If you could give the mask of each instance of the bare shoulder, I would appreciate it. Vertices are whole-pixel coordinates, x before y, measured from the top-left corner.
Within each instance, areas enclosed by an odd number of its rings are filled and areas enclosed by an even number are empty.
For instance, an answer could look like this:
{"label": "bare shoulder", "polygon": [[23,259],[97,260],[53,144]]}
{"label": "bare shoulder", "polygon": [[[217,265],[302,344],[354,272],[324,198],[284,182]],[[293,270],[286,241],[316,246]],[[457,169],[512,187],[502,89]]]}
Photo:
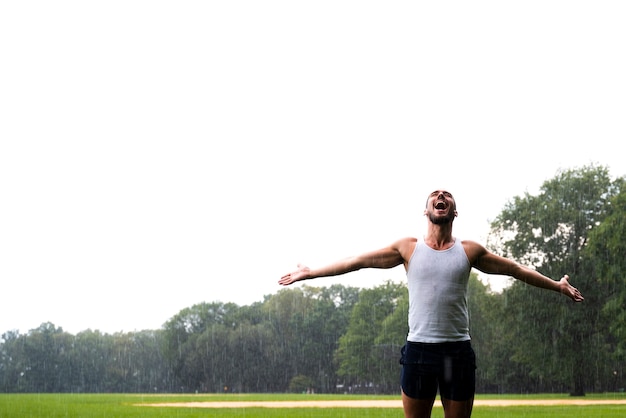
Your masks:
{"label": "bare shoulder", "polygon": [[461,242],[470,263],[474,265],[479,258],[488,253],[488,250],[484,246],[479,243],[475,241],[469,240],[464,240]]}
{"label": "bare shoulder", "polygon": [[462,241],[463,246],[471,266],[476,268],[487,274],[502,274],[513,275],[517,267],[517,263],[488,251],[483,245],[473,241]]}
{"label": "bare shoulder", "polygon": [[399,252],[402,257],[405,261],[408,261],[413,253],[415,246],[417,242],[417,238],[413,237],[406,237],[398,240],[391,245],[395,250]]}

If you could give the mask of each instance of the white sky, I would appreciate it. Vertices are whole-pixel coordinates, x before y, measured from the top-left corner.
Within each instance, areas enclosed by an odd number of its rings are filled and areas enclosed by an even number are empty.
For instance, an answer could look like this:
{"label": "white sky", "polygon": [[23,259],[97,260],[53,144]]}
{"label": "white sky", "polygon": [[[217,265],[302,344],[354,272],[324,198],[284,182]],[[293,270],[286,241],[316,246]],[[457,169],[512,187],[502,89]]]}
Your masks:
{"label": "white sky", "polygon": [[[156,329],[182,309],[197,303],[219,301],[248,305],[280,290],[276,280],[302,262],[313,266],[386,245],[400,237],[421,234],[426,221],[421,214],[428,191],[444,186],[456,195],[460,217],[455,221],[456,236],[483,241],[491,221],[512,197],[536,190],[559,170],[596,163],[610,167],[612,177],[626,175],[622,146],[626,137],[626,3],[619,1],[430,2],[316,1],[122,1],[1,2],[0,7],[0,278],[0,333],[16,329],[23,333],[47,321],[74,333],[90,328],[108,332]],[[323,286],[336,282],[366,287],[405,277],[401,268],[358,273],[306,283]]]}

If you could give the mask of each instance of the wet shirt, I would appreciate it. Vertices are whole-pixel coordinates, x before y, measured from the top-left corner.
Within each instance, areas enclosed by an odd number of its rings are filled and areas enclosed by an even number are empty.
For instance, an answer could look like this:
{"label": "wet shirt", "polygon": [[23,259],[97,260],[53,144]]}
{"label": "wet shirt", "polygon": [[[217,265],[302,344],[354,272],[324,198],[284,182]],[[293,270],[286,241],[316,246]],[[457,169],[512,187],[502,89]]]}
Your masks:
{"label": "wet shirt", "polygon": [[471,266],[460,240],[456,240],[452,247],[441,251],[432,249],[419,239],[408,265],[407,275],[409,294],[409,312],[408,316],[409,328],[408,341],[427,343],[437,343],[470,340],[467,295],[468,283]]}

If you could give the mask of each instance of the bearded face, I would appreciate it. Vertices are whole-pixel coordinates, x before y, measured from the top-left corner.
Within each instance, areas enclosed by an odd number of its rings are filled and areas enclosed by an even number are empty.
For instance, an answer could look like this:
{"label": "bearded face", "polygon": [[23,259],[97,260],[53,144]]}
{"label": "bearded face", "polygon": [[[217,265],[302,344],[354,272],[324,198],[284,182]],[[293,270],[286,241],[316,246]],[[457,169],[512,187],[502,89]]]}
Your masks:
{"label": "bearded face", "polygon": [[437,190],[430,195],[427,201],[426,214],[432,223],[438,225],[442,225],[452,223],[457,214],[455,201],[451,193],[443,190]]}
{"label": "bearded face", "polygon": [[434,213],[430,212],[428,214],[429,219],[433,224],[440,225],[451,223],[454,220],[455,216],[454,212],[450,212],[445,215],[438,215]]}

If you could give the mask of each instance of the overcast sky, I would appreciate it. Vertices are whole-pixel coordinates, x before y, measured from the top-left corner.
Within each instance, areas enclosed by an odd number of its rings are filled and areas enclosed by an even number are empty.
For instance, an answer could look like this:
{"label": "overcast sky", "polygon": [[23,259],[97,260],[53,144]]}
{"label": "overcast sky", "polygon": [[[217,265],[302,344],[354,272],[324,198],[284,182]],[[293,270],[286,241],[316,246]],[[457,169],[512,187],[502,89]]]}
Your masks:
{"label": "overcast sky", "polygon": [[[626,175],[624,152],[626,104],[626,3],[619,1],[430,2],[314,1],[124,1],[3,2],[0,6],[0,189],[2,200],[0,207],[0,333],[10,330],[25,332],[49,321],[73,333],[88,329],[110,332],[156,329],[181,310],[197,303],[219,301],[248,305],[280,290],[277,280],[300,262],[313,266],[386,245],[402,237],[424,232],[423,205],[430,190],[445,187],[455,195],[458,205],[455,236],[484,242],[489,223],[512,197],[535,191],[560,170],[595,164],[608,166],[613,177]],[[405,278],[402,268],[356,273],[306,284],[325,286],[334,282],[365,287]]]}

